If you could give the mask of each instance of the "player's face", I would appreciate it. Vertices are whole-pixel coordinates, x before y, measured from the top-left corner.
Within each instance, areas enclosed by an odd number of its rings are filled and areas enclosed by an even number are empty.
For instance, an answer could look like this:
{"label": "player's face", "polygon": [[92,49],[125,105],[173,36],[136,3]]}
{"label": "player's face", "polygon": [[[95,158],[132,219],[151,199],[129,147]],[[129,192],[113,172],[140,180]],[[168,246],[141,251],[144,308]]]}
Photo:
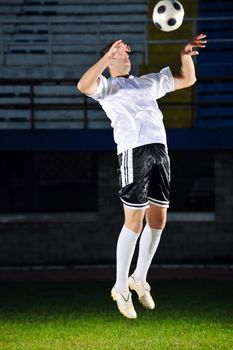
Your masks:
{"label": "player's face", "polygon": [[131,51],[130,46],[123,42],[124,43],[119,44],[119,45],[115,54],[115,68],[117,68],[121,74],[128,74],[131,68],[131,63],[129,54]]}

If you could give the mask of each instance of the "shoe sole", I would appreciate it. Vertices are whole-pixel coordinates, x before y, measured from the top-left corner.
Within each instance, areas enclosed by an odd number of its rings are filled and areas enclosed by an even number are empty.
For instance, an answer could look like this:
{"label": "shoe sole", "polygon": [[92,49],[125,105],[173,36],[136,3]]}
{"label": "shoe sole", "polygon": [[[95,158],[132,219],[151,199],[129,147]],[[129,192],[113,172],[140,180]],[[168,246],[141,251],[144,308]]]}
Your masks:
{"label": "shoe sole", "polygon": [[144,308],[148,310],[154,310],[155,308],[155,306],[151,307],[149,307],[143,303],[144,302],[139,299],[139,301]]}

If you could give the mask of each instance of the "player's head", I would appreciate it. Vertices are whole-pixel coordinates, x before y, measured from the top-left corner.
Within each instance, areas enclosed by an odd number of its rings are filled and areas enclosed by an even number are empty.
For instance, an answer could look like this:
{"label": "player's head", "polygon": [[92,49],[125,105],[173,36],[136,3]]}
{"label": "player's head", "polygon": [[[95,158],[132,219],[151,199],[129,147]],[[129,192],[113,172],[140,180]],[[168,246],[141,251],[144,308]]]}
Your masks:
{"label": "player's head", "polygon": [[[116,76],[125,75],[129,74],[129,73],[131,69],[131,63],[130,59],[129,54],[131,51],[130,47],[126,43],[122,42],[117,46],[117,49],[114,55],[114,58],[108,68],[109,71],[111,76]],[[101,50],[101,56],[104,56],[110,49],[114,43],[116,41],[113,41]]]}

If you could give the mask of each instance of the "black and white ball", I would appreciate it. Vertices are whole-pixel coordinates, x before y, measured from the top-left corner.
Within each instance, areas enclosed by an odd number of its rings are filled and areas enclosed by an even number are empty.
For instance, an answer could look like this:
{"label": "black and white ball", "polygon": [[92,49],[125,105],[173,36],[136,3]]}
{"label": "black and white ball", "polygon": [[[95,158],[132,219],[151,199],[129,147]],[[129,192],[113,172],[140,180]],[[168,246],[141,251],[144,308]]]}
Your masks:
{"label": "black and white ball", "polygon": [[182,5],[179,1],[175,0],[162,0],[158,2],[154,8],[152,17],[154,22],[155,26],[161,30],[166,32],[173,31],[179,28],[183,22],[184,14],[184,9]]}

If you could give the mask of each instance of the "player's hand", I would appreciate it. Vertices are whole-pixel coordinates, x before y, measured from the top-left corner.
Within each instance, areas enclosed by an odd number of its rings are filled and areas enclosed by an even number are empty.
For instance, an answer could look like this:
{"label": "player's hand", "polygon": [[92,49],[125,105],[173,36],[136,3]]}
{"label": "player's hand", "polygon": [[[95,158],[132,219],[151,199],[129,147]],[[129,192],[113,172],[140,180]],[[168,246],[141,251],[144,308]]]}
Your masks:
{"label": "player's hand", "polygon": [[118,40],[114,42],[114,43],[109,50],[109,51],[104,55],[110,59],[114,59],[115,58],[115,54],[116,54],[120,46],[123,42],[122,40]]}
{"label": "player's hand", "polygon": [[118,40],[114,42],[114,43],[105,56],[109,58],[110,60],[120,58],[124,58],[125,51],[127,53],[131,52],[131,50],[129,46],[122,41],[124,40]]}
{"label": "player's hand", "polygon": [[184,55],[194,56],[199,54],[199,51],[195,50],[193,50],[194,47],[205,48],[206,46],[207,40],[202,40],[206,38],[206,35],[204,34],[200,34],[198,35],[193,37],[193,39],[188,43],[185,46],[181,51],[181,54]]}

